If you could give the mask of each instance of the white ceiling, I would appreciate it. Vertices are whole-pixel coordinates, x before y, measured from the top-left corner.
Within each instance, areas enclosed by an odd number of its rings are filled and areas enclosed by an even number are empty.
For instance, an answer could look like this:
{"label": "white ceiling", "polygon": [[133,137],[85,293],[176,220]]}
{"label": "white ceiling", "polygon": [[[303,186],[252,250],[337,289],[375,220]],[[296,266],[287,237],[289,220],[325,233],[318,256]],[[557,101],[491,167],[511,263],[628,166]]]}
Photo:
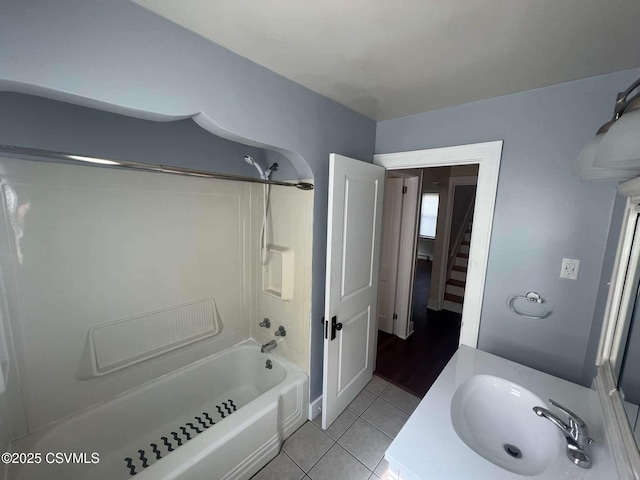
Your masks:
{"label": "white ceiling", "polygon": [[139,4],[275,72],[376,120],[393,118],[563,82],[640,66],[640,0],[394,0],[133,0]]}

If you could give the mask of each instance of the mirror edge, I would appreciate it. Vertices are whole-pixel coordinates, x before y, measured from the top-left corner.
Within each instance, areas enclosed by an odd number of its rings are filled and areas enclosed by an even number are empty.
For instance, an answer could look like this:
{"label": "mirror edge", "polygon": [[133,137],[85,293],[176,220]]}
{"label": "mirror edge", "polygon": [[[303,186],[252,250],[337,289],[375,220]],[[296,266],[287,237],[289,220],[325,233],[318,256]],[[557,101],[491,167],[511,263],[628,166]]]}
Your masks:
{"label": "mirror edge", "polygon": [[594,384],[598,393],[604,416],[605,429],[617,471],[620,480],[638,480],[640,476],[640,454],[625,413],[622,396],[616,384],[611,363],[605,359],[598,368],[598,373],[595,379]]}
{"label": "mirror edge", "polygon": [[627,272],[630,267],[637,267],[640,255],[637,248],[633,248],[634,240],[639,241],[635,227],[638,219],[640,200],[640,176],[618,185],[618,193],[627,197],[626,207],[616,254],[597,356],[597,374],[594,380],[594,387],[598,393],[605,421],[605,429],[619,478],[623,480],[640,480],[640,453],[625,413],[622,394],[618,389],[612,362],[619,356],[623,341],[619,327],[628,308],[633,308],[628,292]]}

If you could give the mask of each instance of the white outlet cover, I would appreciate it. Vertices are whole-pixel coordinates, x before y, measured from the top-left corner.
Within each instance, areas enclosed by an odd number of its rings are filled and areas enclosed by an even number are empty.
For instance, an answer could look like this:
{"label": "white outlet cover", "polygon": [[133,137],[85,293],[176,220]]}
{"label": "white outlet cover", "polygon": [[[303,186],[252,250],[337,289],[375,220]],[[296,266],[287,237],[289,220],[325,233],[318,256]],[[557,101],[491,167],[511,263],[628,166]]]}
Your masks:
{"label": "white outlet cover", "polygon": [[577,280],[580,266],[580,260],[576,259],[563,258],[561,267],[560,278],[564,278],[568,279]]}

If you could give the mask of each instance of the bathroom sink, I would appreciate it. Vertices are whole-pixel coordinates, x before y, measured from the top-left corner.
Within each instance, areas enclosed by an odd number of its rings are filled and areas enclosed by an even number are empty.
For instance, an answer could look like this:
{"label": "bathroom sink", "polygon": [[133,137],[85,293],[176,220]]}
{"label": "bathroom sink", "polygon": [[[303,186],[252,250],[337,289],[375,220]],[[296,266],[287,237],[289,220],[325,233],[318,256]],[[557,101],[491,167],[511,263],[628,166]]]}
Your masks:
{"label": "bathroom sink", "polygon": [[532,410],[534,406],[546,406],[546,403],[530,391],[512,382],[496,376],[483,374],[473,376],[457,388],[451,401],[451,419],[455,431],[468,447],[487,460],[498,466],[517,474],[531,476],[540,474],[560,455],[564,455],[566,443],[560,431],[549,422],[538,417]]}

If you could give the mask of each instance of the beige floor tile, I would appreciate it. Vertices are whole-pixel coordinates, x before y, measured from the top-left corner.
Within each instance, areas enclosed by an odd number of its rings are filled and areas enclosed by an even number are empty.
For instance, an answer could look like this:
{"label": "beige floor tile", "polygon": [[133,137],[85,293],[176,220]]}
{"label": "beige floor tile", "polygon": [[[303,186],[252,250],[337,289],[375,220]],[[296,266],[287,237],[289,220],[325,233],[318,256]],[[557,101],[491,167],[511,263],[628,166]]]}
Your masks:
{"label": "beige floor tile", "polygon": [[338,443],[368,468],[373,471],[383,457],[384,453],[391,443],[392,439],[362,419],[358,419],[346,432],[340,439]]}
{"label": "beige floor tile", "polygon": [[311,480],[367,480],[372,472],[359,462],[338,444],[335,444],[308,473]]}
{"label": "beige floor tile", "polygon": [[311,468],[331,447],[335,442],[313,423],[308,421],[290,437],[284,442],[283,449],[295,462],[304,472],[308,472]]}
{"label": "beige floor tile", "polygon": [[376,375],[374,375],[372,379],[365,387],[366,389],[370,391],[376,395],[380,395],[385,389],[389,384],[389,382]]}
{"label": "beige floor tile", "polygon": [[378,397],[362,415],[361,418],[365,420],[386,434],[393,438],[396,436],[409,417],[409,415],[401,410]]}
{"label": "beige floor tile", "polygon": [[389,385],[382,393],[380,397],[400,409],[409,414],[412,414],[420,402],[421,399],[394,385]]}
{"label": "beige floor tile", "polygon": [[286,453],[282,452],[277,456],[251,479],[255,480],[300,480],[305,474]]}
{"label": "beige floor tile", "polygon": [[361,415],[373,402],[376,399],[376,395],[365,389],[363,389],[348,406],[348,408],[357,415]]}
{"label": "beige floor tile", "polygon": [[[323,431],[335,440],[338,440],[351,425],[357,420],[358,416],[348,409],[346,409],[334,422],[328,429]],[[314,419],[314,423],[321,429],[321,415]]]}

